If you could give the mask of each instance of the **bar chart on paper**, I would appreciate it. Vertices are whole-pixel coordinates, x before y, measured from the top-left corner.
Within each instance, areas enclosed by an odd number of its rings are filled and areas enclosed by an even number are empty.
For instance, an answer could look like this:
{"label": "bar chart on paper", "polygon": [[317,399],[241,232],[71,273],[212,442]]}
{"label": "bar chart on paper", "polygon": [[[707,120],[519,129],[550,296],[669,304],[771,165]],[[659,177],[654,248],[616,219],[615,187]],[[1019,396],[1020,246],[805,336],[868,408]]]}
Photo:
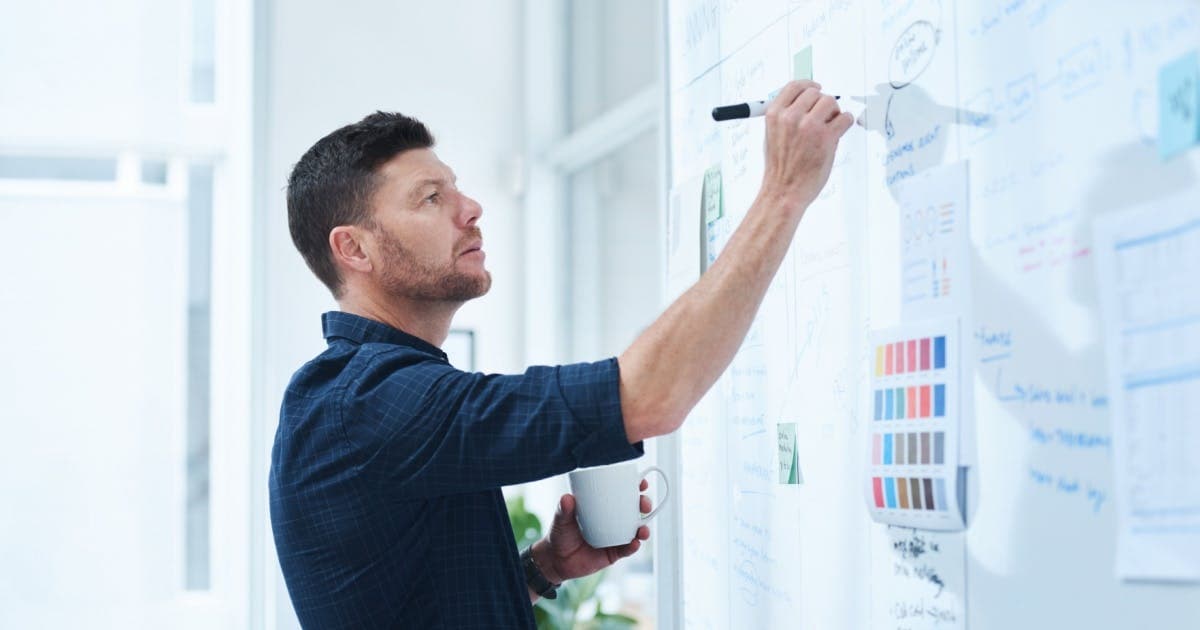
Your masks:
{"label": "bar chart on paper", "polygon": [[873,342],[871,422],[868,468],[868,505],[875,520],[893,524],[944,530],[961,529],[963,522],[958,502],[957,463],[959,376],[957,354],[957,320],[949,319],[898,327],[877,333]]}

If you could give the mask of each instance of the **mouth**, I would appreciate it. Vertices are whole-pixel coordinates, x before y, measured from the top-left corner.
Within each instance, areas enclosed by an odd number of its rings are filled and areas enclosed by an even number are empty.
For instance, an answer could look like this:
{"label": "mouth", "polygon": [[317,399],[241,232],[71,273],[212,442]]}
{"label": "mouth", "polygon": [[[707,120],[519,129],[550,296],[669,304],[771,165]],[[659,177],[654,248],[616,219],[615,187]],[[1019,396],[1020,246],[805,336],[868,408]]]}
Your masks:
{"label": "mouth", "polygon": [[459,256],[465,256],[470,254],[477,253],[482,254],[482,240],[477,240],[469,244],[466,248],[462,250]]}

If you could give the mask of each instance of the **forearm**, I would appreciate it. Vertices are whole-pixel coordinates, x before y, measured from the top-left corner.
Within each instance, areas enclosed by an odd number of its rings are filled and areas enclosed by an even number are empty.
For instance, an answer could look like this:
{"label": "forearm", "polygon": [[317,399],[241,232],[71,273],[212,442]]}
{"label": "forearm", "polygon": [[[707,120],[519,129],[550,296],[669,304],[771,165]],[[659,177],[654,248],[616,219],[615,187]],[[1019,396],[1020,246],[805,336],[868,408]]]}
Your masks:
{"label": "forearm", "polygon": [[716,261],[697,283],[682,295],[619,357],[621,397],[627,435],[631,442],[671,432],[681,424],[686,415],[728,366],[749,329],[772,279],[785,256],[806,205],[793,196],[762,191]]}
{"label": "forearm", "polygon": [[854,118],[839,111],[835,97],[820,94],[820,86],[810,81],[797,81],[787,84],[767,107],[764,179],[759,195],[711,268],[620,356],[620,396],[627,437],[633,442],[674,431],[730,363],[751,324],[772,279],[784,257],[807,205],[815,198],[828,179],[838,138],[848,129]]}

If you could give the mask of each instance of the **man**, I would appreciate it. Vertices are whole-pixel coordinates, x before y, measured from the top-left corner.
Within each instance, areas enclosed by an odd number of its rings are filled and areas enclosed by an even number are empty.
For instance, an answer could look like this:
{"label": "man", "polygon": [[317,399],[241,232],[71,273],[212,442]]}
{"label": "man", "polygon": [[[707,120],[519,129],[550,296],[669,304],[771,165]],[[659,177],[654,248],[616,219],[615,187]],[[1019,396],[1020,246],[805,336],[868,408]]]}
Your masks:
{"label": "man", "polygon": [[398,114],[377,113],[323,137],[297,162],[288,184],[289,227],[298,251],[338,301],[340,310],[322,316],[328,349],[296,372],[285,394],[273,452],[270,482],[272,523],[281,565],[299,621],[313,628],[534,627],[530,602],[565,580],[593,573],[636,551],[649,532],[643,527],[627,545],[600,550],[588,546],[579,534],[572,495],[562,496],[550,534],[518,557],[499,487],[640,456],[644,439],[673,432],[727,366],[741,342],[807,208],[827,181],[837,141],[853,121],[817,84],[804,81],[787,84],[768,108],[765,173],[759,194],[718,261],[619,357],[588,364],[529,368],[522,376],[469,374],[453,369],[440,349],[457,308],[490,288],[478,222],[482,208],[456,187],[454,173],[432,152],[433,138],[421,123]]}

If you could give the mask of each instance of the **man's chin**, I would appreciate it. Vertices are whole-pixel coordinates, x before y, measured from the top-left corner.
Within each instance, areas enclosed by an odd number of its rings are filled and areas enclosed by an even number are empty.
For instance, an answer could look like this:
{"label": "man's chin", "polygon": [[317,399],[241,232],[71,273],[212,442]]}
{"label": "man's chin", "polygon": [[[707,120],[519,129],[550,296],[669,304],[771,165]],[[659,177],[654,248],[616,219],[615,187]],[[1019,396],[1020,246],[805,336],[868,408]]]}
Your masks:
{"label": "man's chin", "polygon": [[478,293],[474,297],[481,297],[487,294],[490,290],[492,283],[492,278],[490,272],[484,270],[481,275]]}
{"label": "man's chin", "polygon": [[456,295],[452,296],[459,301],[466,301],[480,297],[488,293],[491,287],[492,281],[490,272],[484,270],[480,272],[472,274],[463,274],[459,276],[456,288],[456,290],[451,291]]}

